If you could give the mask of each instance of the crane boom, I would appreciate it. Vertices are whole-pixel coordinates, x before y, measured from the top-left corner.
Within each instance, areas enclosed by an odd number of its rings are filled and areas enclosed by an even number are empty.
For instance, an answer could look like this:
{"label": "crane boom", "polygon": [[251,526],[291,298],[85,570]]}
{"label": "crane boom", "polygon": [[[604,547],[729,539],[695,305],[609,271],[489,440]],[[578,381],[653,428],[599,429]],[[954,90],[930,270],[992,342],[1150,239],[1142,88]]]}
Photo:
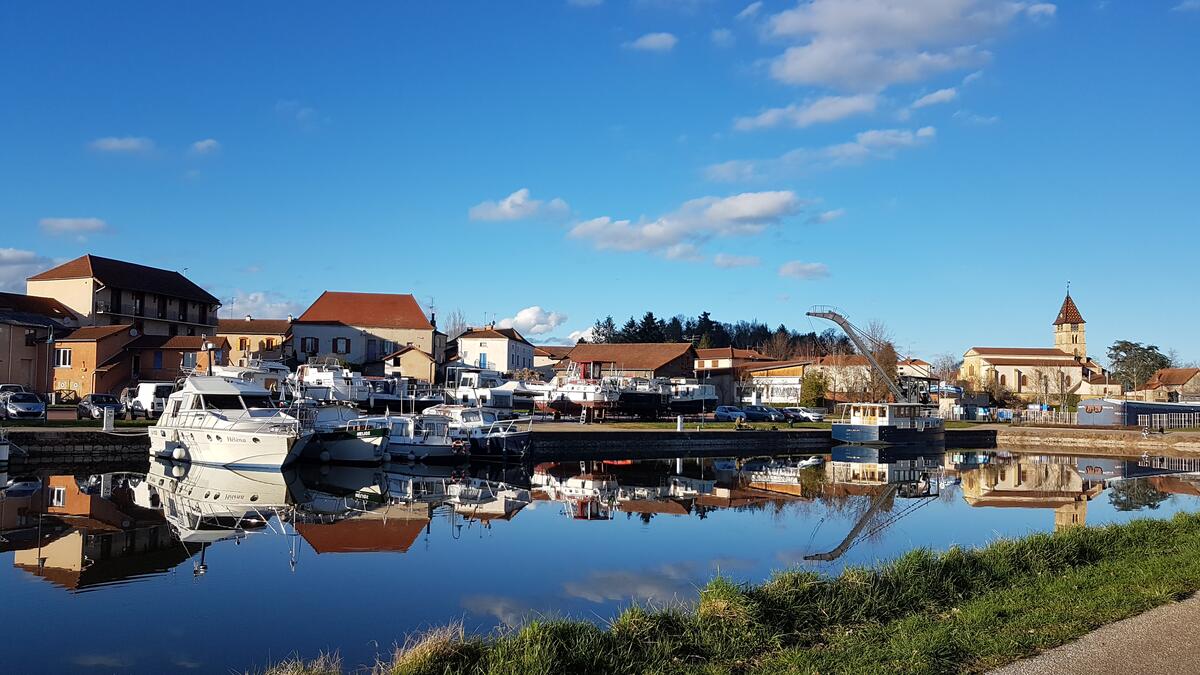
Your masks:
{"label": "crane boom", "polygon": [[897,402],[906,402],[908,398],[899,386],[883,368],[872,353],[859,331],[841,314],[830,307],[814,307],[811,311],[807,312],[807,316],[828,320],[838,325],[845,333],[855,346],[868,360],[871,365],[887,384],[889,390]]}

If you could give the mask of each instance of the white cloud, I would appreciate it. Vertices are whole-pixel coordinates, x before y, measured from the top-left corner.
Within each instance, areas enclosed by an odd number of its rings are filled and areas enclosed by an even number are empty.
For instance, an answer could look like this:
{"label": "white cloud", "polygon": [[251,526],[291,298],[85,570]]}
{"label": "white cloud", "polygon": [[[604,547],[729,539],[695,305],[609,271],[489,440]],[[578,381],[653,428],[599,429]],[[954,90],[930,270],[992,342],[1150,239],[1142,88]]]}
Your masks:
{"label": "white cloud", "polygon": [[0,292],[24,293],[25,289],[25,281],[28,277],[38,273],[52,266],[53,261],[32,251],[23,250],[14,248],[0,248]]}
{"label": "white cloud", "polygon": [[678,243],[667,247],[663,252],[664,257],[670,260],[676,260],[694,262],[701,261],[703,257],[699,249],[695,244],[689,243]]}
{"label": "white cloud", "polygon": [[545,202],[531,198],[531,191],[527,188],[521,188],[499,201],[485,201],[470,208],[468,214],[470,219],[485,221],[505,221],[526,219],[538,217],[552,217],[565,215],[570,212],[568,204],[560,198],[555,198]]}
{"label": "white cloud", "polygon": [[871,159],[889,159],[894,157],[899,150],[921,146],[936,137],[936,129],[930,125],[915,130],[905,129],[882,129],[859,132],[852,141],[815,148],[796,148],[776,158],[757,160],[732,160],[707,166],[704,173],[709,180],[721,182],[734,182],[752,180],[772,175],[858,164]]}
{"label": "white cloud", "polygon": [[275,105],[276,114],[298,125],[304,130],[313,130],[324,121],[316,109],[297,100],[278,100]]}
{"label": "white cloud", "polygon": [[958,96],[956,88],[951,87],[949,88],[943,88],[922,96],[913,102],[910,107],[914,109],[918,109],[930,106],[951,102],[957,99]]}
{"label": "white cloud", "polygon": [[221,146],[217,140],[209,138],[192,143],[190,149],[193,154],[202,155],[206,155],[214,153],[220,150]]}
{"label": "white cloud", "polygon": [[753,18],[758,15],[764,3],[759,0],[749,4],[736,15],[736,18],[740,20],[748,20]]}
{"label": "white cloud", "polygon": [[[962,85],[965,86],[970,84],[980,79],[983,75],[983,71],[975,71],[970,73],[963,77],[962,81]],[[1200,0],[1196,1],[1200,2]]]}
{"label": "white cloud", "polygon": [[999,116],[993,115],[981,115],[965,110],[958,110],[953,115],[954,119],[967,124],[984,126],[994,124],[1000,120]]}
{"label": "white cloud", "polygon": [[798,261],[790,261],[780,266],[778,273],[780,277],[808,280],[824,278],[829,276],[828,267],[822,263],[814,263]]}
{"label": "white cloud", "polygon": [[986,61],[991,54],[978,45],[994,37],[1020,17],[1044,19],[1054,16],[1055,5],[1004,0],[806,0],[769,18],[767,31],[771,36],[800,43],[789,47],[771,62],[770,74],[778,80],[793,84],[830,86],[846,90],[873,91],[898,83],[918,81],[937,73],[974,66]]}
{"label": "white cloud", "polygon": [[623,44],[626,48],[643,51],[665,52],[673,49],[678,42],[678,38],[673,34],[665,32],[655,32],[646,34],[630,42]]}
{"label": "white cloud", "polygon": [[104,137],[93,140],[89,144],[89,148],[95,151],[113,153],[145,153],[154,150],[154,144],[151,139],[144,137],[130,137]]}
{"label": "white cloud", "polygon": [[812,224],[826,224],[834,221],[844,216],[846,212],[845,209],[840,208],[824,211],[817,214],[810,218],[809,222]]}
{"label": "white cloud", "polygon": [[589,327],[585,329],[573,331],[567,336],[571,344],[577,343],[580,340],[585,340],[592,343],[593,337],[593,327]]}
{"label": "white cloud", "polygon": [[236,318],[243,318],[247,315],[262,319],[277,319],[284,318],[289,315],[298,316],[304,308],[297,303],[287,300],[277,293],[266,291],[245,292],[236,290],[232,299],[227,303],[222,302],[221,313]]}
{"label": "white cloud", "polygon": [[878,99],[875,94],[858,94],[847,96],[827,96],[806,102],[801,105],[794,104],[781,108],[772,108],[750,117],[742,117],[735,120],[735,128],[742,131],[774,127],[783,124],[801,128],[820,123],[832,122],[854,115],[875,111]]}
{"label": "white cloud", "polygon": [[710,36],[712,43],[719,47],[729,47],[734,45],[736,41],[735,37],[732,31],[726,28],[719,28],[711,31]]}
{"label": "white cloud", "polygon": [[757,266],[761,263],[761,259],[755,256],[741,256],[722,253],[718,253],[713,259],[713,263],[716,267],[728,269],[731,268]]}
{"label": "white cloud", "polygon": [[541,307],[535,305],[520,310],[515,316],[500,320],[496,325],[501,328],[513,328],[524,335],[541,335],[551,332],[566,322],[568,317],[564,314],[553,312],[548,312]]}
{"label": "white cloud", "polygon": [[1183,0],[1178,4],[1171,9],[1174,11],[1200,11],[1200,0]]}
{"label": "white cloud", "polygon": [[672,212],[649,221],[636,222],[603,216],[578,223],[570,230],[570,237],[590,241],[598,250],[649,251],[677,259],[691,259],[699,255],[698,245],[716,237],[752,236],[798,212],[806,203],[790,191],[746,192],[728,197],[709,196],[688,201]]}
{"label": "white cloud", "polygon": [[57,235],[73,234],[80,236],[102,232],[108,229],[108,224],[102,219],[90,217],[86,218],[58,218],[42,218],[39,222],[39,227],[48,234]]}

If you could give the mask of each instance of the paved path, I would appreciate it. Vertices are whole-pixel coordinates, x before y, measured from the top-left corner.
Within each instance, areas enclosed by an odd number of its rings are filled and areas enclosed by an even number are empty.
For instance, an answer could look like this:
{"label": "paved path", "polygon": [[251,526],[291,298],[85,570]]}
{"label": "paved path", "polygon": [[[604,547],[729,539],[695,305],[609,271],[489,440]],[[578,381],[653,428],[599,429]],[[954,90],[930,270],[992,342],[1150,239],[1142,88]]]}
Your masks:
{"label": "paved path", "polygon": [[1143,673],[1169,674],[1200,673],[1200,642],[1197,638],[1197,628],[1200,624],[1200,594],[1183,601],[1158,608],[1137,616],[1103,627],[1073,642],[993,671],[990,675],[1056,675],[1077,673],[1091,675]]}

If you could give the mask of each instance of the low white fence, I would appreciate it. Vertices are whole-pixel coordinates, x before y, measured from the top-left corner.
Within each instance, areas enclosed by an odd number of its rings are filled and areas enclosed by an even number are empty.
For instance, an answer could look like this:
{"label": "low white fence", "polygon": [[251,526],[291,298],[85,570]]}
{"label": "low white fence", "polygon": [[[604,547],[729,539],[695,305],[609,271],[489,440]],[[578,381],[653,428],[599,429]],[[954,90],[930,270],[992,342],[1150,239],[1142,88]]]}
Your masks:
{"label": "low white fence", "polygon": [[1076,412],[1064,411],[1022,410],[1016,410],[1013,414],[1013,424],[1051,425],[1076,425],[1078,420]]}
{"label": "low white fence", "polygon": [[1148,427],[1152,429],[1174,429],[1200,427],[1200,413],[1164,413],[1160,414],[1138,415],[1138,427]]}

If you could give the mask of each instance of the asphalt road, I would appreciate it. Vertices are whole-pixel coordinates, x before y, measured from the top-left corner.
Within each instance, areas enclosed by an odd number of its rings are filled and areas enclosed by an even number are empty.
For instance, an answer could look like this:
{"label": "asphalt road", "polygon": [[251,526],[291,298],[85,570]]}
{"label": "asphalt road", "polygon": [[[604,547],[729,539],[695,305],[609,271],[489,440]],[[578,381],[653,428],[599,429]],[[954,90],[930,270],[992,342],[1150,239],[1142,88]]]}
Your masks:
{"label": "asphalt road", "polygon": [[1200,673],[1200,643],[1196,641],[1197,628],[1200,624],[1200,596],[1194,596],[1183,601],[1158,608],[1142,614],[1098,629],[1073,642],[993,671],[990,675],[1041,675],[1084,674],[1091,675],[1143,673],[1169,674]]}

